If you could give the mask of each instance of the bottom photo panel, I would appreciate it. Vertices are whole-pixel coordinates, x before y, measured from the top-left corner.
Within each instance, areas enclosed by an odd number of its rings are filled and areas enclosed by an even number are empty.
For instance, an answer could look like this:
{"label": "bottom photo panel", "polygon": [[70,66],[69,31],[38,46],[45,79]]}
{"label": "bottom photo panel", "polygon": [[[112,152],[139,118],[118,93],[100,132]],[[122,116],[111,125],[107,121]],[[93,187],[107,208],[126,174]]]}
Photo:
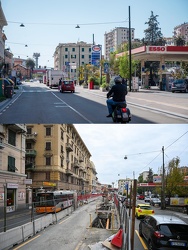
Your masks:
{"label": "bottom photo panel", "polygon": [[67,250],[95,250],[120,249],[124,250],[171,249],[188,249],[188,124],[147,124],[143,125],[107,124],[0,124],[0,250],[15,249],[21,249],[54,250],[58,249]]}

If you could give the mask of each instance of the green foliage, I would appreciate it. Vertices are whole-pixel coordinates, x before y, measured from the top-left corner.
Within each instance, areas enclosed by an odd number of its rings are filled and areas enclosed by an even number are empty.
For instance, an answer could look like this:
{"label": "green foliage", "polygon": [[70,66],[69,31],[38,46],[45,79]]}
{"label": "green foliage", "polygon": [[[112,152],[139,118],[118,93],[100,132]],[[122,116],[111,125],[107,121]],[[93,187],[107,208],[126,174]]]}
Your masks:
{"label": "green foliage", "polygon": [[29,68],[33,69],[35,67],[35,63],[33,59],[29,58],[26,60],[26,67]]}
{"label": "green foliage", "polygon": [[173,158],[169,163],[167,167],[166,185],[166,194],[170,197],[176,195],[176,194],[181,195],[182,195],[183,191],[183,189],[181,185],[182,184],[184,180],[184,176],[181,172],[179,167],[180,161],[181,160],[177,157],[175,158]]}
{"label": "green foliage", "polygon": [[146,37],[142,39],[143,44],[148,45],[165,45],[165,41],[161,32],[161,29],[158,27],[159,23],[157,20],[158,15],[154,15],[153,12],[154,11],[151,11],[151,15],[148,21],[144,23],[148,25],[148,28],[144,30],[145,36]]}

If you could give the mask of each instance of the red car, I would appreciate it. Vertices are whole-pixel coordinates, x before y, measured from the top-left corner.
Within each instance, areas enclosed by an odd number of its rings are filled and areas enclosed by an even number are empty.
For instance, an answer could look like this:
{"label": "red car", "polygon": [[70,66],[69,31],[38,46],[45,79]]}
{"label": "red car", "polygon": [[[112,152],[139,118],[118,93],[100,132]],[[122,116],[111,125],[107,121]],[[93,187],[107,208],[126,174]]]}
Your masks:
{"label": "red car", "polygon": [[62,82],[59,88],[61,93],[66,92],[64,91],[69,91],[73,93],[75,92],[75,86],[74,81],[69,80],[66,80],[62,81]]}
{"label": "red car", "polygon": [[139,194],[137,198],[140,200],[144,200],[145,198],[145,196],[141,194],[140,196]]}

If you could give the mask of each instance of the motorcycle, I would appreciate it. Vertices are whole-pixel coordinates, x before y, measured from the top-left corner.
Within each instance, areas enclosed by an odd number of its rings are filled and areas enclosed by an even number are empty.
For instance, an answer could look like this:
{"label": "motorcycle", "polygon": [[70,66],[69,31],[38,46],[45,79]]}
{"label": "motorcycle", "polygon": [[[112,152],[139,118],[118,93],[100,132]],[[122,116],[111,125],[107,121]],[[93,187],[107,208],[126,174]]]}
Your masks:
{"label": "motorcycle", "polygon": [[113,110],[112,115],[112,119],[114,123],[129,123],[131,120],[132,116],[130,112],[130,109],[126,107],[128,106],[125,104],[117,104],[112,106]]}

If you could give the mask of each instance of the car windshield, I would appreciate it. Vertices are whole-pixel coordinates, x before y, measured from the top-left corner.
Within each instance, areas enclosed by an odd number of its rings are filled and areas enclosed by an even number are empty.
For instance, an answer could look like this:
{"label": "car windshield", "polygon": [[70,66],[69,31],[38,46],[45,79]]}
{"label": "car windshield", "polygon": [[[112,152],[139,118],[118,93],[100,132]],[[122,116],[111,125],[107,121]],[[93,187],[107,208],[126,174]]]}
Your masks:
{"label": "car windshield", "polygon": [[140,206],[140,209],[148,210],[152,210],[152,207],[150,206]]}
{"label": "car windshield", "polygon": [[168,235],[180,234],[184,234],[188,235],[188,225],[180,224],[162,224],[161,226],[160,224],[160,229],[163,234]]}
{"label": "car windshield", "polygon": [[74,83],[71,81],[64,81],[64,84],[67,85]]}
{"label": "car windshield", "polygon": [[178,84],[183,84],[185,82],[182,80],[177,80],[173,83]]}

